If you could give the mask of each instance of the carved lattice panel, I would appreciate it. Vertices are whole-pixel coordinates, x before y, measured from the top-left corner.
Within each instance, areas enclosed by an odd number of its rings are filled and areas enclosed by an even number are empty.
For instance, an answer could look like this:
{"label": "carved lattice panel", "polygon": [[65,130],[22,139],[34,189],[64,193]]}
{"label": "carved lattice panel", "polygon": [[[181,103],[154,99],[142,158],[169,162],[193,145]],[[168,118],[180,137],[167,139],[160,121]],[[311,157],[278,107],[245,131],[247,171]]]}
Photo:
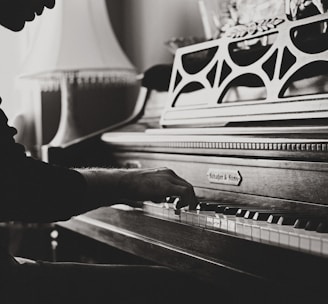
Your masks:
{"label": "carved lattice panel", "polygon": [[178,49],[176,54],[172,72],[167,106],[161,120],[162,126],[217,126],[230,122],[326,118],[328,114],[328,36],[327,32],[328,12],[299,20],[292,21],[285,17],[278,17],[234,28],[226,37]]}

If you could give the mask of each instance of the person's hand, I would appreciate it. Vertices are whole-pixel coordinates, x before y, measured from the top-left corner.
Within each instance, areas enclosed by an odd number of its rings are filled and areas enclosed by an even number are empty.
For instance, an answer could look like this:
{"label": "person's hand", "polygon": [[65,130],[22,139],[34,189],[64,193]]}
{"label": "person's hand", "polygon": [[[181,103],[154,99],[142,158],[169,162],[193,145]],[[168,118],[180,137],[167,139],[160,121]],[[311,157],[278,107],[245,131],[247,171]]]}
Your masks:
{"label": "person's hand", "polygon": [[85,169],[77,169],[86,179],[88,191],[88,199],[95,202],[95,204],[109,205],[121,202],[134,206],[133,202],[142,201],[164,202],[167,197],[178,197],[180,198],[176,206],[177,209],[187,206],[191,209],[195,209],[198,203],[192,185],[180,177],[173,171],[167,168],[147,169],[115,169],[93,168],[87,168]]}
{"label": "person's hand", "polygon": [[180,198],[176,206],[178,209],[187,206],[191,209],[195,209],[198,203],[194,191],[193,186],[185,180],[178,176],[173,170],[165,168],[157,168],[155,169],[133,169],[125,170],[120,178],[118,185],[118,190],[122,199],[134,201],[144,201],[149,200],[155,202],[164,202],[166,197],[178,197]]}

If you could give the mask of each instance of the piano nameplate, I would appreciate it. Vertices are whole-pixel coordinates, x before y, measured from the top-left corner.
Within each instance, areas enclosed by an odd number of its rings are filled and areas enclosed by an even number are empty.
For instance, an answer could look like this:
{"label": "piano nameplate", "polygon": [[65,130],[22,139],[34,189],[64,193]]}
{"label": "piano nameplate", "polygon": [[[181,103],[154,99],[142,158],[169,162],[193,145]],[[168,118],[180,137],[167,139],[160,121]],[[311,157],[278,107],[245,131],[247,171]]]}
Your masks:
{"label": "piano nameplate", "polygon": [[207,177],[210,183],[222,184],[229,185],[239,186],[241,182],[242,178],[240,172],[237,170],[229,170],[218,168],[209,168],[207,173]]}

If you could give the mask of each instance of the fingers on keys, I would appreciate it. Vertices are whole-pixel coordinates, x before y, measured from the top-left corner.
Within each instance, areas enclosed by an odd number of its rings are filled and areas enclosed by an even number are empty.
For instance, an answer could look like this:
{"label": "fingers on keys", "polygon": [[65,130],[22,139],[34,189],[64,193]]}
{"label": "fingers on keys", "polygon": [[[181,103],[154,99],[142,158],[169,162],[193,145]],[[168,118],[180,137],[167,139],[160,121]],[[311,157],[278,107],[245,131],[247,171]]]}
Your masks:
{"label": "fingers on keys", "polygon": [[193,186],[188,182],[176,174],[173,170],[167,169],[166,168],[166,173],[169,174],[169,180],[172,186],[169,194],[173,201],[174,199],[175,198],[180,198],[175,200],[174,208],[179,209],[184,207],[189,206],[189,209],[195,209],[198,204],[198,202],[196,198]]}

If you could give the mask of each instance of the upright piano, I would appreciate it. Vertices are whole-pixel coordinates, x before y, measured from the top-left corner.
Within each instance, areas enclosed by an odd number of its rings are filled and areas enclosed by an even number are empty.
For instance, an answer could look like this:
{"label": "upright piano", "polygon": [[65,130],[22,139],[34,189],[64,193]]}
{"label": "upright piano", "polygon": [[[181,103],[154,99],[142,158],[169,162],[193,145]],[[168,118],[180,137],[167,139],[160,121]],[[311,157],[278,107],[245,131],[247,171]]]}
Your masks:
{"label": "upright piano", "polygon": [[309,299],[315,303],[327,303],[328,250],[328,37],[327,30],[328,14],[324,13],[299,20],[291,20],[285,15],[237,27],[221,38],[177,49],[171,74],[168,92],[148,88],[143,106],[138,105],[137,119],[121,127],[96,137],[97,149],[88,149],[89,154],[101,152],[107,166],[128,168],[169,167],[192,184],[200,203],[196,210],[174,210],[175,203],[179,198],[169,197],[162,203],[143,202],[134,208],[123,205],[101,208],[59,224],[60,226],[131,253],[202,279],[218,289],[229,288],[244,295],[249,302],[257,300],[266,304],[270,295],[280,293],[293,302]]}

